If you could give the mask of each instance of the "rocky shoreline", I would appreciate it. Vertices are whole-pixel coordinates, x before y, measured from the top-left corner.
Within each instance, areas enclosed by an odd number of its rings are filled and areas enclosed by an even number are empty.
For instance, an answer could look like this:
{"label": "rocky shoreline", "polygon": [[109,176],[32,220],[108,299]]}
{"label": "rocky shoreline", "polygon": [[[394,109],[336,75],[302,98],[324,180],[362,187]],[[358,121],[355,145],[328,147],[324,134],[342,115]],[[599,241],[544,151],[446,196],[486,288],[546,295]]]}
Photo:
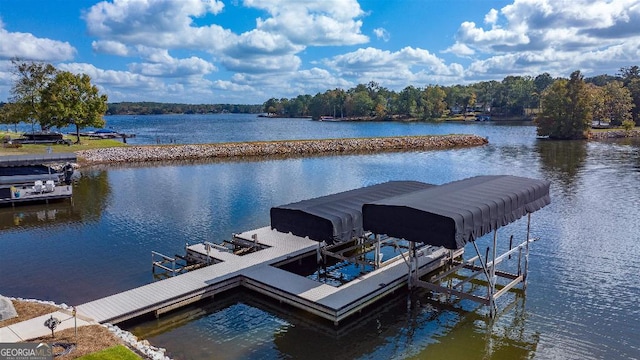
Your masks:
{"label": "rocky shoreline", "polygon": [[484,145],[488,143],[488,139],[474,135],[442,135],[440,136],[413,136],[389,137],[332,139],[312,140],[294,140],[263,142],[200,144],[150,146],[135,146],[82,150],[76,152],[80,165],[91,165],[113,163],[188,160],[214,158],[281,156],[301,156],[321,154],[341,154],[420,150],[434,150],[458,148]]}
{"label": "rocky shoreline", "polygon": [[597,140],[610,139],[614,139],[630,137],[640,137],[640,130],[631,130],[627,131],[622,129],[620,130],[616,130],[601,132],[591,132],[588,139]]}

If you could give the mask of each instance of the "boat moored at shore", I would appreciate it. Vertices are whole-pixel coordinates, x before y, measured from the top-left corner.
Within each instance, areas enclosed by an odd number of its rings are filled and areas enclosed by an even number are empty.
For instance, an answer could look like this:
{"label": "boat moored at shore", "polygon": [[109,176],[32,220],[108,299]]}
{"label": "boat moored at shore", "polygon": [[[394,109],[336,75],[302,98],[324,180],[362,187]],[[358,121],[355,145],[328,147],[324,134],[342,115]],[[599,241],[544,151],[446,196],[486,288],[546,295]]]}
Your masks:
{"label": "boat moored at shore", "polygon": [[51,154],[29,155],[5,156],[0,167],[0,204],[10,203],[11,204],[36,201],[46,201],[71,198],[73,193],[71,181],[74,171],[72,163],[76,161],[75,153],[67,154]]}

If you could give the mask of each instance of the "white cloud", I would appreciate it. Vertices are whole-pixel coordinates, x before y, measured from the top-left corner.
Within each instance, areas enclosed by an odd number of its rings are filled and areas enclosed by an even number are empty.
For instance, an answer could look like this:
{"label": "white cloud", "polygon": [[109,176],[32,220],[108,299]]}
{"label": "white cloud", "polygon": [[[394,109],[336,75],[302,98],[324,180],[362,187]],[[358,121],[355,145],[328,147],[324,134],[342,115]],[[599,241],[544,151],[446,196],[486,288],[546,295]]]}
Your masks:
{"label": "white cloud", "polygon": [[471,56],[475,54],[475,51],[466,45],[462,43],[456,42],[455,44],[443,51],[443,53],[452,53],[460,57],[466,57]]}
{"label": "white cloud", "polygon": [[313,95],[319,92],[324,92],[329,89],[341,88],[346,89],[356,85],[340,77],[325,69],[314,67],[314,68],[284,73],[257,73],[253,74],[241,73],[236,74],[231,78],[234,84],[248,87],[252,89],[251,95],[259,99],[258,103],[263,102],[267,99],[273,97],[284,97],[291,98],[300,95],[309,94]]}
{"label": "white cloud", "polygon": [[285,0],[245,0],[243,5],[265,10],[272,16],[269,18],[257,20],[257,29],[282,34],[294,43],[302,45],[353,45],[368,42],[369,38],[361,33],[362,20],[355,20],[365,14],[356,0],[333,0],[311,1]]}
{"label": "white cloud", "polygon": [[[457,54],[464,54],[466,49],[472,50],[476,61],[469,65],[468,74],[475,77],[514,74],[534,74],[545,71],[564,76],[574,70],[593,71],[595,75],[612,71],[613,64],[625,65],[637,61],[637,45],[640,40],[640,0],[515,0],[498,11],[492,9],[485,17],[485,22],[490,28],[485,29],[469,21],[462,23],[456,35],[456,43],[445,51]],[[497,25],[499,19],[505,19],[501,26]]]}
{"label": "white cloud", "polygon": [[196,27],[192,18],[204,16],[208,14],[218,14],[223,8],[223,3],[217,0],[211,1],[190,0],[170,1],[122,0],[116,0],[112,3],[104,1],[92,6],[83,16],[90,34],[107,40],[116,41],[129,45],[143,45],[153,47],[178,48],[207,48],[214,51],[225,47],[233,36],[231,32],[215,25]]}
{"label": "white cloud", "polygon": [[270,33],[260,30],[254,30],[244,33],[239,36],[233,44],[229,44],[228,48],[223,52],[228,56],[236,57],[240,59],[246,56],[273,55],[283,55],[297,53],[305,48],[302,46],[293,44],[285,37],[279,34]]}
{"label": "white cloud", "polygon": [[78,73],[88,74],[101,92],[108,94],[110,102],[133,101],[153,101],[176,102],[176,99],[187,99],[183,102],[194,103],[208,103],[207,99],[213,97],[212,82],[200,76],[192,76],[168,78],[163,78],[136,73],[129,71],[120,71],[100,69],[91,64],[83,63],[58,64],[58,69]]}
{"label": "white cloud", "polygon": [[106,70],[98,68],[91,64],[85,63],[65,63],[57,65],[57,68],[64,71],[69,71],[73,73],[83,73],[89,75],[93,82],[103,87],[111,87],[137,89],[142,90],[161,86],[161,81],[148,77],[126,71]]}
{"label": "white cloud", "polygon": [[386,70],[417,66],[427,67],[435,71],[446,71],[446,67],[443,61],[426,50],[407,47],[395,52],[368,47],[359,49],[353,52],[336,56],[326,63],[332,67],[345,72],[353,72],[361,70],[381,69]]}
{"label": "white cloud", "polygon": [[76,49],[67,42],[58,41],[45,38],[39,38],[29,33],[15,32],[10,32],[5,29],[0,21],[0,59],[5,59],[16,58],[38,61],[45,61],[49,62],[56,61],[64,61],[73,59],[76,53]]}
{"label": "white cloud", "polygon": [[121,56],[129,56],[129,51],[128,47],[124,44],[117,41],[104,40],[102,41],[92,41],[92,50],[98,53]]}
{"label": "white cloud", "polygon": [[390,39],[390,35],[388,31],[386,29],[382,28],[377,28],[373,30],[374,34],[378,39],[382,39],[383,41],[388,42]]}
{"label": "white cloud", "polygon": [[468,44],[481,49],[486,49],[497,46],[513,46],[527,44],[531,41],[526,33],[517,31],[499,28],[493,28],[490,30],[485,30],[476,26],[475,22],[463,22],[460,27],[456,36],[457,41],[464,44]]}
{"label": "white cloud", "polygon": [[155,62],[151,63],[133,63],[129,65],[129,70],[132,72],[147,76],[164,77],[185,77],[197,75],[205,75],[215,70],[215,66],[212,64],[202,59],[194,57],[183,59],[176,59],[172,58],[166,61]]}
{"label": "white cloud", "polygon": [[484,22],[487,24],[492,25],[496,24],[498,19],[498,14],[499,14],[497,10],[492,8],[485,16],[484,18]]}
{"label": "white cloud", "polygon": [[251,86],[238,84],[231,81],[221,80],[217,80],[212,82],[212,88],[218,90],[228,91],[233,92],[241,91],[246,92],[252,92],[255,90]]}
{"label": "white cloud", "polygon": [[241,58],[226,57],[221,60],[221,62],[227,69],[238,72],[245,73],[252,73],[287,72],[296,70],[301,66],[301,61],[299,57],[294,55],[283,55],[279,56],[256,56]]}
{"label": "white cloud", "polygon": [[356,83],[364,83],[374,80],[386,86],[397,87],[404,87],[410,84],[418,84],[418,86],[436,82],[446,84],[461,80],[463,73],[462,66],[456,63],[447,65],[443,60],[423,49],[407,47],[394,52],[369,47],[345,54],[336,56],[325,61],[326,65],[335,70],[338,75],[356,79]]}

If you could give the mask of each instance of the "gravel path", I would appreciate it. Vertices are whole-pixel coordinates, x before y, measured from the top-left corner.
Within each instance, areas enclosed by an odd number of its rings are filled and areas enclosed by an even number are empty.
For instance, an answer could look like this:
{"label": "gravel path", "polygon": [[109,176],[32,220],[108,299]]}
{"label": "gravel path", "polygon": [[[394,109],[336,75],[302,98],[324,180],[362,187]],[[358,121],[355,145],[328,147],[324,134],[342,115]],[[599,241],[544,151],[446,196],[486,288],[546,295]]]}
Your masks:
{"label": "gravel path", "polygon": [[484,145],[488,143],[488,139],[474,135],[444,135],[440,136],[416,136],[338,139],[308,140],[295,140],[262,142],[172,145],[154,146],[134,146],[76,151],[80,164],[89,165],[110,163],[185,160],[195,159],[240,157],[255,156],[300,156],[316,154],[343,154],[367,152],[373,153],[378,152],[412,150],[433,150]]}

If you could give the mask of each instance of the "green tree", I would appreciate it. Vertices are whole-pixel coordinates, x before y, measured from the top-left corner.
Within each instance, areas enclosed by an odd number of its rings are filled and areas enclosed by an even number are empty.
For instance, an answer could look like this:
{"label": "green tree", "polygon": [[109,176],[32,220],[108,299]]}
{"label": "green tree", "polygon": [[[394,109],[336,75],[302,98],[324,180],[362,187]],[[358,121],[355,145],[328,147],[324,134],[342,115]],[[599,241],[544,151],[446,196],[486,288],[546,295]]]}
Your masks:
{"label": "green tree", "polygon": [[23,62],[18,59],[12,59],[13,75],[17,78],[11,89],[12,98],[9,100],[19,108],[12,113],[22,122],[31,123],[33,132],[35,123],[39,123],[42,130],[48,130],[50,126],[42,114],[43,108],[42,93],[49,85],[56,75],[57,71],[53,65],[45,63],[35,62]]}
{"label": "green tree", "polygon": [[594,85],[594,83],[587,83],[587,89],[588,89],[591,102],[592,110],[592,120],[597,121],[599,126],[603,120],[608,122],[608,117],[605,108],[605,95],[603,87]]}
{"label": "green tree", "polygon": [[539,107],[538,106],[535,95],[536,91],[534,79],[529,76],[508,76],[503,79],[502,83],[504,87],[506,99],[506,105],[509,115],[525,115],[525,108]]}
{"label": "green tree", "polygon": [[632,111],[632,117],[636,124],[640,126],[640,78],[634,78],[624,85],[629,90],[634,106],[631,111]]}
{"label": "green tree", "polygon": [[501,83],[494,80],[490,81],[485,81],[473,84],[471,86],[476,95],[476,104],[480,106],[483,112],[490,112],[496,101],[500,97],[499,94],[502,88],[503,87]]}
{"label": "green tree", "polygon": [[318,93],[310,99],[309,106],[309,111],[313,119],[319,119],[323,116],[329,113],[329,105],[327,101],[327,97],[320,93]]}
{"label": "green tree", "polygon": [[604,99],[603,103],[604,109],[604,113],[606,118],[612,126],[620,126],[626,121],[632,119],[631,110],[634,106],[630,91],[627,88],[623,87],[623,83],[618,81],[613,81],[606,84],[603,88]]}
{"label": "green tree", "polygon": [[0,124],[14,125],[14,132],[18,133],[17,132],[17,124],[19,124],[24,116],[19,113],[22,109],[22,108],[18,106],[14,103],[4,103],[0,109]]}
{"label": "green tree", "polygon": [[379,93],[376,97],[374,104],[374,111],[376,115],[376,119],[380,120],[384,119],[387,115],[388,114],[387,103],[387,99],[385,98],[380,94]]}
{"label": "green tree", "polygon": [[353,115],[356,116],[369,116],[374,110],[375,105],[373,100],[369,97],[369,93],[365,91],[360,91],[353,94],[351,98],[352,103]]}
{"label": "green tree", "polygon": [[584,138],[590,128],[592,119],[592,105],[589,91],[579,70],[571,74],[570,80],[562,79],[558,79],[544,91],[542,98],[542,110],[535,119],[538,135],[543,136],[548,136],[555,139],[571,139]]}
{"label": "green tree", "polygon": [[99,93],[98,88],[91,84],[91,78],[85,74],[75,74],[65,71],[57,74],[55,78],[43,92],[44,113],[46,113],[46,118],[52,119],[52,124],[59,127],[74,125],[76,130],[77,142],[80,143],[80,130],[86,127],[103,127],[105,123],[103,116],[107,109],[107,96]]}
{"label": "green tree", "polygon": [[423,94],[424,114],[425,118],[430,119],[435,119],[439,118],[443,116],[446,109],[446,104],[445,100],[446,96],[446,92],[440,86],[430,85],[424,89]]}
{"label": "green tree", "polygon": [[403,115],[410,118],[421,117],[421,111],[418,106],[420,101],[421,95],[421,90],[411,85],[404,88],[400,93],[397,98],[396,105],[395,107],[399,115]]}
{"label": "green tree", "polygon": [[640,79],[640,67],[636,65],[632,66],[626,67],[621,68],[619,72],[619,76],[622,77],[623,81],[625,85],[629,82],[634,79]]}
{"label": "green tree", "polygon": [[272,114],[276,113],[278,105],[278,100],[274,98],[271,98],[265,102],[263,107],[265,112],[268,114]]}

